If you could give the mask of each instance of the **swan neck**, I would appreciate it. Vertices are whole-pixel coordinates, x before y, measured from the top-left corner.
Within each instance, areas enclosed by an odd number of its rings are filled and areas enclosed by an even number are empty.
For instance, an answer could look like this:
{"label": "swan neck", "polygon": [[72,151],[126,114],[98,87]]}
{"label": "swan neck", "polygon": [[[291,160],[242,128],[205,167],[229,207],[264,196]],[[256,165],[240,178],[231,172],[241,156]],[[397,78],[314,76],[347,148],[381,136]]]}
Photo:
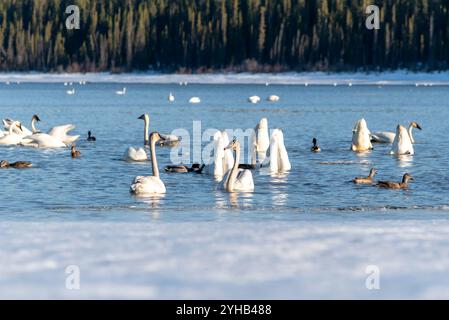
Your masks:
{"label": "swan neck", "polygon": [[227,191],[232,192],[234,187],[235,180],[236,180],[239,168],[240,154],[240,148],[236,148],[235,152],[235,156],[234,165],[230,174],[227,184]]}
{"label": "swan neck", "polygon": [[414,126],[410,125],[408,132],[411,142],[414,143],[414,140],[412,132],[413,131],[413,127]]}
{"label": "swan neck", "polygon": [[149,121],[148,117],[145,117],[144,123],[145,121],[144,132],[144,144],[147,145],[149,144]]}
{"label": "swan neck", "polygon": [[150,151],[151,149],[151,156],[152,164],[153,176],[160,178],[159,177],[159,172],[156,155],[155,149],[156,145],[156,141],[152,141],[151,144]]}
{"label": "swan neck", "polygon": [[31,126],[32,130],[33,133],[37,133],[38,131],[35,125],[36,121],[37,120],[33,118],[31,122]]}

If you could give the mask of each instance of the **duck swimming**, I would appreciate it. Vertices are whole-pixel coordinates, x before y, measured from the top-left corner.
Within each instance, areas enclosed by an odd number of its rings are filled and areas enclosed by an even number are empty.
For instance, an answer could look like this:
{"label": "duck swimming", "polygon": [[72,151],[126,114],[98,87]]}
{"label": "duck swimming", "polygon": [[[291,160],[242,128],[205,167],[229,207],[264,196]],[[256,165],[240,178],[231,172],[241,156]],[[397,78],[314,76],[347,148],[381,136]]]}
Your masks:
{"label": "duck swimming", "polygon": [[95,142],[96,141],[96,137],[92,136],[92,134],[90,130],[88,132],[88,136],[87,141],[91,142]]}
{"label": "duck swimming", "polygon": [[28,168],[32,167],[32,162],[22,161],[15,162],[10,164],[8,161],[4,160],[3,159],[0,163],[0,168],[4,169],[9,168],[15,168],[17,169]]}
{"label": "duck swimming", "polygon": [[76,149],[76,145],[74,144],[72,144],[71,149],[71,157],[74,158],[79,158],[81,156],[81,152],[77,150]]}
{"label": "duck swimming", "polygon": [[408,183],[410,180],[414,180],[412,176],[408,173],[405,173],[403,177],[402,182],[381,181],[380,180],[377,184],[377,186],[381,188],[394,189],[408,189]]}
{"label": "duck swimming", "polygon": [[190,167],[182,165],[173,166],[175,165],[167,166],[165,167],[165,171],[171,173],[187,173],[192,172],[196,173],[201,174],[205,166],[204,164],[202,165],[198,164],[194,164]]}
{"label": "duck swimming", "polygon": [[313,141],[313,146],[311,147],[311,151],[317,153],[321,152],[321,148],[317,145],[317,139],[315,138],[313,138],[312,143]]}
{"label": "duck swimming", "polygon": [[353,183],[358,184],[373,184],[374,180],[373,179],[376,174],[377,174],[377,170],[373,168],[370,171],[369,175],[366,177],[357,177],[353,179]]}

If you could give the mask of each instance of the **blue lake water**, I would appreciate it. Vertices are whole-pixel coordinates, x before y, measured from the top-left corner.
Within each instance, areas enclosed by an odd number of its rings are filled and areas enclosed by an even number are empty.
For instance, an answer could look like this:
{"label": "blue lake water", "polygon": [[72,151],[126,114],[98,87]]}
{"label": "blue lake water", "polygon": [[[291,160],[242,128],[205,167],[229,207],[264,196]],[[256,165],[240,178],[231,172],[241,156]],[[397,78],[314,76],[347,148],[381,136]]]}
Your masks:
{"label": "blue lake water", "polygon": [[[118,84],[90,83],[85,86],[75,85],[77,94],[71,97],[64,92],[69,88],[60,83],[0,84],[0,117],[18,119],[28,127],[32,114],[38,114],[42,120],[38,127],[44,131],[56,125],[72,123],[78,127],[71,133],[82,135],[76,145],[83,155],[78,159],[71,159],[69,150],[43,150],[21,147],[0,147],[0,158],[11,161],[26,160],[33,162],[34,168],[27,170],[0,170],[1,187],[0,220],[79,219],[133,221],[145,220],[150,216],[166,221],[256,220],[297,220],[304,213],[325,216],[345,214],[375,215],[380,211],[414,214],[419,209],[445,214],[449,207],[447,168],[448,164],[449,92],[448,87],[382,86],[352,86],[238,85]],[[142,146],[143,121],[137,119],[143,112],[151,116],[150,130],[168,133],[179,127],[192,132],[193,121],[201,121],[202,129],[253,129],[262,116],[268,118],[270,129],[282,128],[292,167],[291,172],[282,176],[272,176],[254,170],[255,193],[250,194],[228,194],[218,189],[215,181],[208,175],[160,173],[168,191],[164,197],[156,199],[139,199],[130,195],[129,186],[136,175],[151,175],[151,163],[128,163],[119,160],[128,146]],[[423,127],[423,131],[415,131],[415,155],[404,160],[389,155],[390,145],[375,145],[373,151],[367,154],[358,154],[349,151],[353,124],[362,117],[366,118],[370,131],[393,131],[398,123],[406,125],[415,120]],[[349,181],[356,176],[367,175],[371,167],[378,168],[378,179],[399,180],[406,171],[415,177],[408,191],[381,190],[371,186],[355,186]],[[170,148],[157,148],[159,167],[170,164]],[[317,154],[310,153],[311,139],[316,136],[324,152]],[[246,102],[250,95],[259,95],[263,100],[257,105]],[[278,103],[269,103],[264,99],[273,93],[282,97]],[[89,144],[86,139],[87,130],[92,130],[98,140]],[[198,95],[203,101],[197,105],[188,104],[188,98]],[[114,92],[126,86],[129,93],[118,97]],[[172,105],[166,101],[170,91],[177,97]]]}

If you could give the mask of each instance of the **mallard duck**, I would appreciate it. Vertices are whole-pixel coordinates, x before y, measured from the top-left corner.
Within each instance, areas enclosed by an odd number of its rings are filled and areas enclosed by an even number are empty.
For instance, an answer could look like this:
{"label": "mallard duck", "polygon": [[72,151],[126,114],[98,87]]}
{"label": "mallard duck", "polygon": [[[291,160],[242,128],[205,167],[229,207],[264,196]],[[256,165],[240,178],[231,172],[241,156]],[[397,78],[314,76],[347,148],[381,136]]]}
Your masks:
{"label": "mallard duck", "polygon": [[402,182],[383,181],[379,181],[377,184],[377,186],[381,188],[396,189],[408,189],[408,183],[410,180],[414,180],[412,176],[410,174],[406,173],[403,177]]}
{"label": "mallard duck", "polygon": [[366,177],[357,177],[353,179],[353,183],[358,184],[373,184],[374,180],[373,179],[376,174],[377,174],[377,170],[373,168],[370,171],[369,175]]}

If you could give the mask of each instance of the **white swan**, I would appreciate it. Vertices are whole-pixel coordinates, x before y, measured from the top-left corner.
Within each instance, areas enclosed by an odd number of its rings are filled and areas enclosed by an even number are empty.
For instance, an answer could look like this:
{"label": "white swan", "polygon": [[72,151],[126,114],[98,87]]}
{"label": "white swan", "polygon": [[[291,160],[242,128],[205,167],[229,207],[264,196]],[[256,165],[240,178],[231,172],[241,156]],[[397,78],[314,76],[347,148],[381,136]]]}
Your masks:
{"label": "white swan", "polygon": [[[2,131],[3,135],[7,135],[11,126],[13,127],[13,133],[20,135],[23,137],[33,134],[34,133],[22,125],[22,130],[21,130],[13,123],[20,122],[15,120],[9,119],[8,118],[2,120],[4,125],[4,129],[7,130],[3,132]],[[32,121],[32,127],[34,126],[34,122],[37,121],[33,118],[36,116],[33,116]]]}
{"label": "white swan", "polygon": [[248,98],[248,100],[250,103],[257,104],[261,100],[259,96],[252,96]]}
{"label": "white swan", "polygon": [[126,87],[124,88],[123,89],[123,90],[116,91],[116,94],[119,95],[125,95],[126,93],[126,89],[127,91]]}
{"label": "white swan", "polygon": [[130,192],[136,195],[144,195],[165,194],[166,190],[165,185],[159,177],[159,173],[155,149],[156,142],[164,139],[157,132],[153,132],[150,137],[150,148],[151,152],[152,164],[153,176],[139,176],[135,178],[130,188]]}
{"label": "white swan", "polygon": [[226,146],[223,142],[222,132],[218,131],[214,134],[213,140],[214,142],[214,157],[213,162],[205,166],[204,171],[206,174],[213,175],[217,180],[221,180],[224,174],[226,173],[224,165],[225,151]]}
{"label": "white swan", "polygon": [[268,121],[266,118],[262,118],[256,126],[250,141],[251,141],[251,164],[255,165],[258,163],[263,163],[266,157],[267,152],[270,144],[270,140],[268,128]]}
{"label": "white swan", "polygon": [[199,104],[201,101],[202,100],[198,97],[192,97],[191,99],[190,97],[189,103],[192,104]]}
{"label": "white swan", "polygon": [[75,129],[75,125],[71,124],[65,124],[67,125],[62,125],[53,127],[53,128],[48,131],[48,134],[68,145],[73,143],[77,140],[78,140],[80,136],[79,135],[73,136],[68,135],[67,133]]}
{"label": "white swan", "polygon": [[269,152],[269,156],[267,157],[262,165],[264,167],[268,166],[270,168],[270,172],[275,173],[283,173],[291,170],[291,165],[287,151],[284,142],[284,138],[282,130],[278,129],[274,129],[271,136],[270,143]]}
{"label": "white swan", "polygon": [[136,162],[147,161],[148,159],[148,157],[146,151],[145,152],[144,148],[139,148],[129,147],[126,151],[123,157],[123,160],[129,162]]}
{"label": "white swan", "polygon": [[362,119],[357,122],[356,125],[353,130],[352,143],[351,150],[356,152],[363,151],[372,150],[373,148],[371,142],[370,136],[370,132],[367,126],[366,120],[362,118]]}
{"label": "white swan", "polygon": [[401,125],[397,125],[396,135],[393,144],[391,152],[391,154],[397,155],[412,155],[414,154],[414,150],[412,141],[410,137],[409,133],[405,127]]}
{"label": "white swan", "polygon": [[75,88],[70,89],[72,90],[68,90],[65,92],[69,95],[75,95],[76,91],[75,92]]}
{"label": "white swan", "polygon": [[[371,134],[371,141],[377,143],[387,143],[392,144],[394,141],[396,134],[397,133],[391,132],[375,132]],[[414,128],[421,130],[422,130],[421,126],[416,122],[414,121],[410,123],[408,131],[411,141],[414,145],[415,141],[412,132]]]}
{"label": "white swan", "polygon": [[276,95],[270,95],[267,99],[267,101],[272,102],[278,102],[280,99],[280,97]]}
{"label": "white swan", "polygon": [[[170,134],[161,134],[159,135],[163,138],[160,141],[160,145],[163,146],[174,146],[180,142],[181,140],[180,138],[174,135]],[[148,114],[143,114],[137,119],[144,120],[144,143],[145,145],[149,145],[149,132],[150,118]]]}
{"label": "white swan", "polygon": [[226,149],[229,150],[233,150],[235,153],[235,158],[232,170],[227,173],[223,180],[221,186],[225,191],[230,192],[254,192],[254,183],[252,174],[250,170],[239,170],[240,150],[240,143],[234,139],[229,145]]}
{"label": "white swan", "polygon": [[23,138],[20,144],[24,146],[27,146],[41,148],[60,148],[68,146],[60,137],[49,134],[43,133],[36,128],[35,123],[40,121],[39,117],[35,114],[32,119],[32,123],[31,124],[33,133]]}
{"label": "white swan", "polygon": [[21,123],[16,121],[10,127],[8,133],[3,135],[0,139],[0,145],[15,145],[19,144],[22,140],[23,139],[22,135],[18,134],[17,134],[13,131],[14,127],[18,128],[20,131],[22,127]]}
{"label": "white swan", "polygon": [[174,102],[175,100],[175,99],[174,95],[170,92],[169,96],[168,97],[168,101],[170,102]]}

